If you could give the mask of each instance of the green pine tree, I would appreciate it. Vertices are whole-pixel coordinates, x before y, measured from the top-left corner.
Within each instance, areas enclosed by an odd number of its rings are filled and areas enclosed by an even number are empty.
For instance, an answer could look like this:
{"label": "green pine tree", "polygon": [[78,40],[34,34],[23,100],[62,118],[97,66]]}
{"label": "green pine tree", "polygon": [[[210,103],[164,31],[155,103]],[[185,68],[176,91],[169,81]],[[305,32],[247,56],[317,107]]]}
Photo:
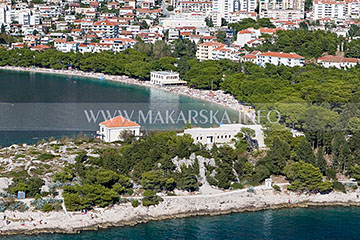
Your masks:
{"label": "green pine tree", "polygon": [[310,143],[304,138],[300,141],[299,147],[296,152],[297,154],[297,159],[300,161],[304,161],[305,163],[309,163],[313,165],[315,165],[315,156],[312,148]]}
{"label": "green pine tree", "polygon": [[325,175],[326,169],[326,162],[324,156],[324,154],[323,147],[319,147],[316,158],[316,163],[319,168],[323,175],[324,173]]}
{"label": "green pine tree", "polygon": [[286,161],[290,159],[290,147],[288,143],[284,141],[282,141],[278,138],[275,138],[268,155],[268,160],[270,163],[269,168],[273,174],[281,174],[283,169],[286,165]]}
{"label": "green pine tree", "polygon": [[341,151],[340,154],[341,157],[339,158],[340,162],[340,168],[339,170],[343,173],[345,173],[349,168],[351,164],[351,160],[352,158],[350,148],[348,142],[345,140],[341,146],[340,151]]}

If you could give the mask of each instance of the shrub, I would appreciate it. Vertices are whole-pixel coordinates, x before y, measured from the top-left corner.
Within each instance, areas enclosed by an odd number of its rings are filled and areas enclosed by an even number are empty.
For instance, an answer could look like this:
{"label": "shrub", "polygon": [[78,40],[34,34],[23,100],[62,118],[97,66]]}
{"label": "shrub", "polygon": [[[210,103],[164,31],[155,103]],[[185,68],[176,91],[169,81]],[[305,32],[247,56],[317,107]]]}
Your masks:
{"label": "shrub", "polygon": [[139,206],[140,204],[141,203],[137,200],[135,199],[131,201],[131,205],[135,208]]}
{"label": "shrub", "polygon": [[43,205],[42,210],[44,212],[49,212],[54,210],[54,208],[51,204],[47,203]]}
{"label": "shrub", "polygon": [[157,195],[156,194],[156,192],[151,190],[145,190],[143,194],[144,197],[149,197]]}
{"label": "shrub", "polygon": [[280,192],[281,190],[280,186],[276,185],[271,186],[273,187],[273,189]]}
{"label": "shrub", "polygon": [[346,193],[346,190],[343,184],[337,181],[335,181],[334,180],[333,185],[334,190],[341,192]]}
{"label": "shrub", "polygon": [[164,200],[159,196],[155,195],[156,196],[148,197],[144,197],[142,200],[142,202],[143,206],[148,207],[146,206],[156,205],[160,203],[160,202]]}
{"label": "shrub", "polygon": [[216,186],[217,184],[217,182],[214,177],[210,176],[211,175],[206,175],[206,178],[209,184],[213,186]]}
{"label": "shrub", "polygon": [[40,195],[40,188],[44,185],[45,181],[41,179],[36,177],[26,178],[18,177],[20,178],[14,178],[12,183],[7,190],[9,193],[17,195],[17,192],[22,191],[26,193],[26,197],[35,197],[38,192]]}
{"label": "shrub", "polygon": [[35,200],[38,200],[42,198],[40,197],[42,197],[40,193],[36,193],[35,198],[34,196]]}
{"label": "shrub", "polygon": [[0,212],[3,212],[7,210],[11,211],[15,211],[24,212],[28,210],[29,209],[28,205],[20,201],[15,201],[14,197],[9,199],[4,199],[1,201],[0,202]]}
{"label": "shrub", "polygon": [[334,180],[336,179],[336,171],[333,169],[326,169],[326,175],[329,179]]}
{"label": "shrub", "polygon": [[156,205],[160,203],[160,202],[164,200],[159,196],[157,196],[155,191],[147,190],[145,192],[144,190],[142,202],[143,206],[148,207],[146,206]]}
{"label": "shrub", "polygon": [[55,156],[49,153],[42,153],[41,155],[37,157],[38,160],[42,160],[42,161],[46,160],[50,160],[54,158]]}
{"label": "shrub", "polygon": [[242,189],[245,187],[240,183],[236,182],[231,185],[232,189]]}
{"label": "shrub", "polygon": [[98,184],[83,184],[85,185],[65,186],[63,188],[63,194],[65,205],[68,211],[77,211],[85,209],[90,209],[95,206],[101,207],[105,207],[113,204],[119,201],[119,195],[114,190],[110,189]]}

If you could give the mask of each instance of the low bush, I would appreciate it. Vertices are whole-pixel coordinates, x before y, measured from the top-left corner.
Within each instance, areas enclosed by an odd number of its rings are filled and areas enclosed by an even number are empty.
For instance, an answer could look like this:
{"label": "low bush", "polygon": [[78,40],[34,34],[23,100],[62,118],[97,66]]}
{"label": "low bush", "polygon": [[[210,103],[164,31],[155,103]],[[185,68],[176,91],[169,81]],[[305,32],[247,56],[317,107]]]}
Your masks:
{"label": "low bush", "polygon": [[143,206],[148,207],[146,206],[156,205],[160,203],[160,202],[164,200],[159,196],[157,196],[155,191],[147,190],[143,193],[144,198],[143,196],[142,202]]}
{"label": "low bush", "polygon": [[280,186],[276,185],[271,186],[273,187],[273,189],[280,192],[281,190]]}
{"label": "low bush", "polygon": [[131,205],[135,208],[139,206],[140,204],[141,203],[137,200],[135,199],[131,201]]}
{"label": "low bush", "polygon": [[242,189],[245,187],[240,183],[236,182],[231,185],[232,189]]}
{"label": "low bush", "polygon": [[337,181],[334,181],[333,184],[333,189],[340,192],[346,193],[346,190],[343,184]]}
{"label": "low bush", "polygon": [[42,161],[49,160],[53,159],[55,156],[55,155],[48,153],[44,153],[40,154],[37,158],[37,159]]}
{"label": "low bush", "polygon": [[336,171],[333,169],[326,169],[326,175],[329,179],[334,180],[336,179]]}
{"label": "low bush", "polygon": [[44,212],[49,212],[54,210],[54,208],[51,204],[47,203],[43,205],[42,210]]}

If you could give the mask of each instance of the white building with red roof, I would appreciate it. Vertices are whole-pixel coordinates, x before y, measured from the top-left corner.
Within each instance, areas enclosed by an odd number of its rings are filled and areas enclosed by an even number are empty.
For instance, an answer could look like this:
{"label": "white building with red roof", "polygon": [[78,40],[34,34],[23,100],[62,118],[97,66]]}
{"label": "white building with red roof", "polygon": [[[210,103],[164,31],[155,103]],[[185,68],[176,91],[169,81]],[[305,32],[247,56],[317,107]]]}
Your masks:
{"label": "white building with red roof", "polygon": [[259,14],[260,18],[267,18],[287,21],[297,19],[304,19],[305,15],[305,0],[289,0],[285,1],[269,0],[261,0],[263,1],[259,1]]}
{"label": "white building with red roof", "polygon": [[110,38],[108,39],[102,39],[100,42],[100,43],[111,44],[112,46],[111,50],[115,52],[120,52],[132,47],[136,45],[138,41],[134,40],[135,39],[123,38]]}
{"label": "white building with red roof", "polygon": [[213,57],[213,50],[218,48],[225,47],[225,44],[219,42],[213,41],[211,42],[209,42],[198,44],[197,49],[196,56],[200,61],[207,60],[214,60]]}
{"label": "white building with red roof", "polygon": [[132,121],[121,116],[118,116],[111,119],[104,121],[99,124],[100,129],[97,133],[100,139],[106,142],[111,142],[123,140],[121,135],[125,132],[126,132],[134,136],[140,136],[140,130],[141,126],[138,124]]}
{"label": "white building with red roof", "polygon": [[252,53],[248,54],[247,54],[241,57],[241,62],[251,62],[255,64],[257,64],[257,55]]}
{"label": "white building with red roof", "polygon": [[206,27],[205,16],[204,14],[192,13],[186,14],[188,13],[182,13],[180,14],[175,14],[165,18],[160,18],[160,25],[161,25],[165,28],[188,27],[191,27],[202,28]]}
{"label": "white building with red roof", "polygon": [[139,18],[145,18],[149,17],[150,19],[154,19],[159,16],[160,16],[161,12],[162,14],[162,10],[161,8],[157,9],[147,9],[140,8],[136,9],[136,16]]}
{"label": "white building with red roof", "polygon": [[234,23],[244,20],[242,19],[251,18],[255,20],[256,20],[257,14],[256,12],[239,11],[235,11],[237,12],[231,12],[229,15],[229,23]]}
{"label": "white building with red roof", "polygon": [[162,40],[163,35],[159,33],[155,33],[146,31],[143,31],[139,33],[138,32],[137,37],[140,37],[144,42],[149,43],[154,43],[159,40]]}
{"label": "white building with red roof", "polygon": [[55,40],[54,41],[54,46],[58,51],[65,52],[76,52],[78,50],[77,48],[80,43],[79,43],[72,41],[67,41],[64,39],[57,39]]}
{"label": "white building with red roof", "polygon": [[359,64],[360,64],[360,59],[354,58],[346,58],[341,56],[337,56],[328,55],[321,57],[317,60],[318,64],[319,64],[324,67],[327,68],[333,67],[341,69],[346,69],[354,67]]}
{"label": "white building with red roof", "polygon": [[360,0],[346,0],[342,1],[328,0],[316,0],[313,2],[312,15],[313,19],[321,19],[328,18],[333,20],[350,19],[355,19],[360,17]]}
{"label": "white building with red roof", "polygon": [[314,0],[312,9],[313,19],[331,18],[332,19],[345,19],[345,1],[322,0]]}
{"label": "white building with red roof", "polygon": [[103,36],[101,37],[112,38],[117,37],[119,30],[119,24],[116,22],[111,21],[107,20],[102,20],[104,21],[99,21],[94,23],[92,26],[92,31],[95,33],[99,33],[97,34]]}
{"label": "white building with red roof", "polygon": [[186,0],[182,0],[184,1],[179,1],[179,5],[178,8],[179,8],[181,12],[195,12],[208,13],[212,11],[212,1],[208,0],[190,0],[192,1]]}
{"label": "white building with red roof", "polygon": [[299,55],[295,53],[272,52],[271,52],[263,52],[265,53],[261,53],[256,56],[256,61],[259,66],[265,67],[267,63],[268,64],[272,64],[277,66],[279,65],[283,65],[291,67],[300,66],[300,67],[304,66],[304,57]]}
{"label": "white building with red roof", "polygon": [[220,46],[220,47],[213,49],[212,54],[213,55],[212,58],[214,60],[221,60],[226,59],[234,61],[239,61],[240,59],[240,51],[234,48],[225,46]]}
{"label": "white building with red roof", "polygon": [[237,33],[237,39],[234,43],[242,47],[248,44],[248,45],[253,43],[254,42],[253,40],[259,39],[263,34],[267,34],[272,35],[276,33],[276,32],[280,30],[285,30],[281,28],[261,28],[257,29],[251,28],[247,28],[249,29],[242,30]]}

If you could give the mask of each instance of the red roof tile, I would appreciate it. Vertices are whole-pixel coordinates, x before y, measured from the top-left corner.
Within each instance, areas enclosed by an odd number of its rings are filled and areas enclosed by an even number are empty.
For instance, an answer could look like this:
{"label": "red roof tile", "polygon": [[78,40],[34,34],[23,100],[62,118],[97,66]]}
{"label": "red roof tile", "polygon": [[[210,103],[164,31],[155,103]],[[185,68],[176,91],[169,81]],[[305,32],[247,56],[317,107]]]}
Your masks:
{"label": "red roof tile", "polygon": [[109,128],[126,127],[135,127],[140,126],[140,125],[136,123],[121,116],[117,116],[117,117],[110,119],[106,121],[101,122],[100,125],[101,125],[105,126]]}

